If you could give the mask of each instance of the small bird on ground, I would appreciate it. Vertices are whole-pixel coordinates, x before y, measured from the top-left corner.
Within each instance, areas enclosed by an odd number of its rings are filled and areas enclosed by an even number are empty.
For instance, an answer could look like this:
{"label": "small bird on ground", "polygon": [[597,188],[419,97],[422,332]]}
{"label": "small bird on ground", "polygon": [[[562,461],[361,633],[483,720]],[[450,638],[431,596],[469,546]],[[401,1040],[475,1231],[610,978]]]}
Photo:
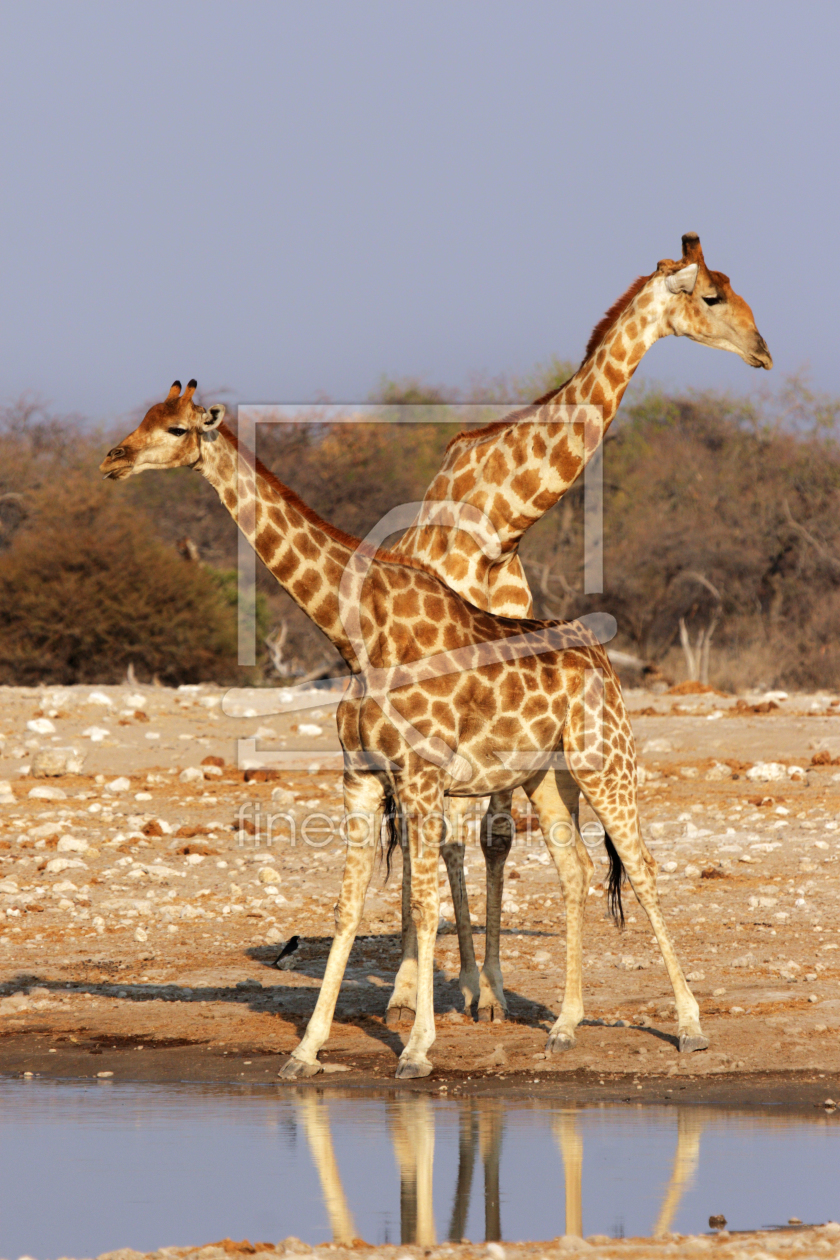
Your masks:
{"label": "small bird on ground", "polygon": [[279,969],[281,963],[298,949],[300,937],[296,934],[291,936],[284,946],[273,965]]}

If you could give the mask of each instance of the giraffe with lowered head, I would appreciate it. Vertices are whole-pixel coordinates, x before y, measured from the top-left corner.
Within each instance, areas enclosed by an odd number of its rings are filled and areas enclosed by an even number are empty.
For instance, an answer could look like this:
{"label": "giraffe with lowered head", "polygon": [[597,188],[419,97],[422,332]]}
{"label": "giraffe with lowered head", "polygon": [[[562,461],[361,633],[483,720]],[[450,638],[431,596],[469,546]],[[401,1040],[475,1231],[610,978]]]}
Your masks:
{"label": "giraffe with lowered head", "polygon": [[427,1054],[434,1042],[433,963],[439,906],[437,871],[446,797],[498,797],[521,785],[537,812],[542,833],[561,880],[567,908],[566,986],[561,1012],[550,1033],[549,1050],[568,1049],[582,1016],[582,919],[593,863],[574,829],[565,782],[549,768],[558,752],[565,756],[575,795],[581,789],[605,828],[613,911],[621,917],[620,885],[625,873],[652,925],[674,990],[681,1050],[699,1050],[709,1045],[699,1024],[699,1010],[673,949],[656,892],[655,863],[642,842],[637,811],[634,743],[618,683],[600,639],[582,622],[519,621],[474,608],[424,567],[372,549],[328,525],[265,468],[223,423],[224,406],[197,406],[194,380],[183,394],[177,381],[165,401],[152,407],[134,432],[108,453],[100,468],[108,479],[121,480],[145,470],[190,467],[206,477],[266,566],[342,655],[354,677],[336,715],[345,758],[344,797],[347,852],[333,940],[318,1000],[305,1034],[282,1071],[286,1078],[316,1074],[372,873],[383,816],[401,815],[412,866],[411,915],[417,931],[417,997],[414,1024],[398,1065],[398,1077],[426,1076],[433,1068]]}

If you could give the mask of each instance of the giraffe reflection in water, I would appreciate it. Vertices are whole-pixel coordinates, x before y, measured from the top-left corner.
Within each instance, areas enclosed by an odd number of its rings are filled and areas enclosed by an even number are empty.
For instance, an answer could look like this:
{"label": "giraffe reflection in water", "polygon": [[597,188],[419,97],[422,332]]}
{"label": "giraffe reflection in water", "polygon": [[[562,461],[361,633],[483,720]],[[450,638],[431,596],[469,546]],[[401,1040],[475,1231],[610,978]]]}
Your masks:
{"label": "giraffe reflection in water", "polygon": [[[400,1243],[428,1246],[436,1243],[433,1190],[436,1103],[426,1093],[390,1098],[385,1105],[388,1127],[400,1178]],[[505,1124],[505,1103],[501,1100],[464,1099],[459,1106],[458,1169],[446,1239],[458,1242],[466,1237],[477,1156],[481,1159],[484,1175],[484,1242],[502,1239],[500,1173],[500,1160]],[[320,1183],[334,1243],[348,1245],[356,1238],[355,1224],[341,1180],[333,1146],[328,1101],[320,1094],[306,1089],[295,1097],[296,1117],[305,1134]],[[692,1108],[677,1111],[676,1147],[671,1173],[652,1232],[655,1237],[670,1231],[683,1195],[692,1183],[699,1164],[700,1140],[708,1119]],[[578,1110],[566,1109],[551,1113],[550,1127],[560,1155],[565,1191],[565,1235],[583,1237],[583,1212],[582,1203],[584,1143]]]}

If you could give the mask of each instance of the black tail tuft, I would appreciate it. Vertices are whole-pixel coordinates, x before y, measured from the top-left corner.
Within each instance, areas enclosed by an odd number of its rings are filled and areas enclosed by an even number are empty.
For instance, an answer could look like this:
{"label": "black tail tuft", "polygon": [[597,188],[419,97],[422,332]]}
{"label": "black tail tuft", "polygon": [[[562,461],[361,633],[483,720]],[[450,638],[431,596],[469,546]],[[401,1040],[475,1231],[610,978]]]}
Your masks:
{"label": "black tail tuft", "polygon": [[388,838],[386,850],[386,883],[390,876],[392,859],[394,852],[400,845],[400,828],[398,808],[396,798],[392,790],[386,786],[385,793],[385,809],[384,820],[386,825]]}
{"label": "black tail tuft", "polygon": [[605,833],[604,841],[609,861],[609,871],[607,881],[607,901],[609,912],[617,926],[622,930],[625,925],[625,920],[622,903],[621,888],[626,878],[625,868],[609,835]]}

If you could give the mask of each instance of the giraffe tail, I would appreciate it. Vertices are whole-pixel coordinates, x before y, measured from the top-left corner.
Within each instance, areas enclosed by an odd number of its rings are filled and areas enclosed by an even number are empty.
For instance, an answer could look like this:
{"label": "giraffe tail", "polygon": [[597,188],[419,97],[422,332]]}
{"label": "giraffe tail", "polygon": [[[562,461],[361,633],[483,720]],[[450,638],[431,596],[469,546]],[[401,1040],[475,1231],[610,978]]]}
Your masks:
{"label": "giraffe tail", "polygon": [[607,879],[607,901],[609,912],[618,928],[623,929],[625,925],[625,920],[622,902],[621,888],[626,879],[626,872],[621,859],[609,835],[605,832],[604,841],[609,861],[609,869]]}
{"label": "giraffe tail", "polygon": [[394,852],[400,845],[400,817],[396,797],[392,789],[386,785],[384,803],[384,820],[387,831],[386,860],[386,883],[390,876],[392,859]]}

